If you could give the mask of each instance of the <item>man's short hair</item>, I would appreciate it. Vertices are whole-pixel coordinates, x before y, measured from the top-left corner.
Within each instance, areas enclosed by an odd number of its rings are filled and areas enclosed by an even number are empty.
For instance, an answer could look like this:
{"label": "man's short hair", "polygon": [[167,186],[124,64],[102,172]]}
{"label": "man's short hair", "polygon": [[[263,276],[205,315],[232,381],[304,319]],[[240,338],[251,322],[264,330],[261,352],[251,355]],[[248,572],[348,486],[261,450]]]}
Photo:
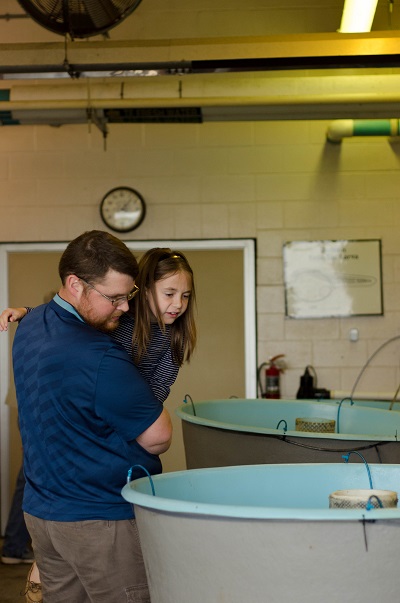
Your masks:
{"label": "man's short hair", "polygon": [[122,241],[116,237],[104,231],[93,230],[85,232],[70,242],[62,255],[59,264],[59,275],[63,284],[70,274],[74,274],[88,282],[97,282],[103,279],[110,269],[125,275],[129,275],[135,280],[138,274],[138,264],[132,253]]}

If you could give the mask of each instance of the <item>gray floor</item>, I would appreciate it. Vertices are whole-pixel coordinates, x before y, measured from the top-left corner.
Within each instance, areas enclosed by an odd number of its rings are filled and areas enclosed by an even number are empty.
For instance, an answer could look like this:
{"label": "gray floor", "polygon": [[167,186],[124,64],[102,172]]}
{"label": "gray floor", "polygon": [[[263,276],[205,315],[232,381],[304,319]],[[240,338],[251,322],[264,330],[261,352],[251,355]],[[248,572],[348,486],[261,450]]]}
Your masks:
{"label": "gray floor", "polygon": [[[30,566],[25,564],[17,565],[7,565],[0,563],[0,603],[25,603],[25,596],[20,594],[24,592],[27,574]],[[0,539],[0,551],[2,547],[2,539]]]}

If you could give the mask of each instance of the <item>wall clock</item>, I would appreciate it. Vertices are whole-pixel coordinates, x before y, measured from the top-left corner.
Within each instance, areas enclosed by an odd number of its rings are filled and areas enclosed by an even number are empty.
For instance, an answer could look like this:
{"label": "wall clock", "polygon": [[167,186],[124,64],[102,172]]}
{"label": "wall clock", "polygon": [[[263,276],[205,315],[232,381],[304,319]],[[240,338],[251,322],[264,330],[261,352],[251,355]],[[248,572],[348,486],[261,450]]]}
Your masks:
{"label": "wall clock", "polygon": [[100,214],[103,221],[109,228],[117,232],[128,232],[138,228],[145,218],[146,212],[146,205],[142,196],[134,189],[127,187],[116,187],[107,192],[100,204]]}

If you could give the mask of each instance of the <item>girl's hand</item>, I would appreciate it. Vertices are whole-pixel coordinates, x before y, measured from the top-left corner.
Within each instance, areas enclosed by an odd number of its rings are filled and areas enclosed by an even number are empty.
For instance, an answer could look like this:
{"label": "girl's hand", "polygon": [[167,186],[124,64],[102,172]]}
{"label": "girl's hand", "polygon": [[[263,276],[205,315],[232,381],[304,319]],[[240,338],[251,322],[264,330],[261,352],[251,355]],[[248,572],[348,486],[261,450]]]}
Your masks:
{"label": "girl's hand", "polygon": [[8,308],[3,311],[0,315],[0,331],[7,331],[8,327],[8,322],[16,322],[22,319],[27,313],[27,309],[23,307],[18,308]]}

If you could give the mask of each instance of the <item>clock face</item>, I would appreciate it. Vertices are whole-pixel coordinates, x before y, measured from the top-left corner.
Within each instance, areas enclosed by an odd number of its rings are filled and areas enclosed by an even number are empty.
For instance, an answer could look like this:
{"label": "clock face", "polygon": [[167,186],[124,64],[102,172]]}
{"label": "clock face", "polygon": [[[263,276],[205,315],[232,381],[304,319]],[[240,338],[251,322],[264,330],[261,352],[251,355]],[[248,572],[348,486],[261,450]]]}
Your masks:
{"label": "clock face", "polygon": [[101,216],[105,224],[110,228],[118,232],[127,232],[136,229],[142,222],[145,216],[146,210],[146,206],[144,200],[138,192],[128,187],[118,187],[109,191],[104,197],[101,202],[100,209]]}

